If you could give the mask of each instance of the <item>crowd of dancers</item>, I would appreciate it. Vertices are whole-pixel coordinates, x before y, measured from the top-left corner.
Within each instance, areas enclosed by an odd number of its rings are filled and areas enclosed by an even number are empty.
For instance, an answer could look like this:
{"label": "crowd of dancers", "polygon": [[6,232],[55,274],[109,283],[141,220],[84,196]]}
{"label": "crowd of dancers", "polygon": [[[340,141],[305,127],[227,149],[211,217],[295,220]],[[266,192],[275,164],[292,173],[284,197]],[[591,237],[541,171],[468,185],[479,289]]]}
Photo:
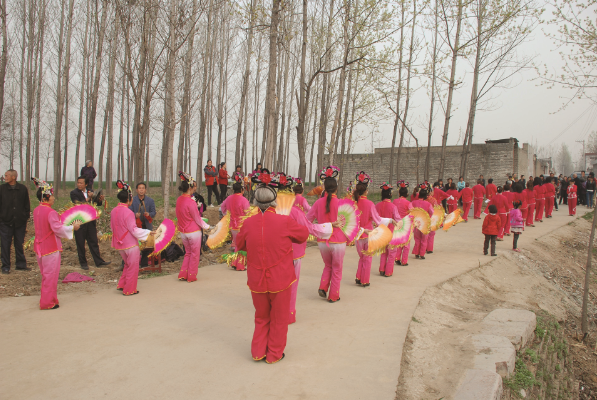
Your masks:
{"label": "crowd of dancers", "polygon": [[[351,238],[346,235],[344,217],[339,217],[338,178],[340,169],[330,165],[320,173],[321,186],[312,192],[320,197],[311,205],[304,196],[304,184],[301,179],[259,168],[246,177],[238,169],[233,176],[233,194],[222,200],[221,211],[226,217],[231,239],[232,253],[227,256],[228,264],[238,271],[246,271],[255,310],[255,328],[251,350],[253,359],[274,363],[283,358],[289,324],[297,322],[296,301],[301,268],[308,240],[316,240],[324,266],[317,294],[332,304],[341,300],[341,283],[347,246],[355,245],[359,258],[355,279],[357,285],[369,287],[374,254],[380,254],[379,274],[388,278],[393,275],[395,265],[407,266],[411,256],[424,261],[434,250],[435,233],[415,224],[407,241],[399,246],[387,246],[374,252],[370,248],[377,227],[383,225],[391,232],[402,227],[405,219],[416,210],[422,210],[432,218],[435,208],[445,206],[447,213],[459,212],[464,221],[468,222],[471,207],[473,219],[482,219],[481,214],[486,214],[481,230],[485,236],[484,254],[496,255],[496,243],[513,234],[513,250],[518,251],[518,240],[525,228],[552,217],[556,192],[552,177],[537,177],[526,182],[509,180],[503,185],[496,185],[491,178],[486,186],[481,176],[474,187],[449,182],[421,183],[413,187],[403,180],[396,182],[397,198],[391,184],[385,182],[375,188],[381,189],[381,200],[376,204],[368,198],[373,181],[365,171],[358,173],[343,197],[351,199],[358,214],[358,235]],[[62,238],[70,239],[82,225],[78,222],[66,227],[52,206],[54,202],[53,186],[32,177],[38,189],[36,194],[41,204],[33,211],[35,230],[34,249],[42,276],[40,309],[55,309],[59,307],[57,290]],[[120,253],[125,265],[117,287],[126,296],[138,294],[137,283],[140,260],[139,242],[148,241],[156,232],[139,226],[134,212],[130,208],[133,203],[131,186],[119,179],[117,197],[119,204],[111,210],[112,247]],[[180,195],[176,203],[176,225],[186,251],[178,279],[187,282],[196,282],[204,236],[218,229],[208,224],[202,217],[207,208],[197,191],[198,185],[194,177],[180,171]],[[567,188],[568,214],[576,215],[577,186],[570,183]],[[248,186],[252,193],[253,206],[245,196]],[[458,210],[459,201],[463,211]]]}

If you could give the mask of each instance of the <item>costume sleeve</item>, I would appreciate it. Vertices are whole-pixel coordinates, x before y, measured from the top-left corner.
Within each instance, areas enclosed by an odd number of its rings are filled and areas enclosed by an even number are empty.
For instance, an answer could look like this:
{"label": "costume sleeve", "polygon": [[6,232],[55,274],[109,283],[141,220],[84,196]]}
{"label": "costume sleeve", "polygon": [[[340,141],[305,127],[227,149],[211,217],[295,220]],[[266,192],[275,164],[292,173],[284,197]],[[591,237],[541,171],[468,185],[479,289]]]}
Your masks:
{"label": "costume sleeve", "polygon": [[242,199],[243,197],[242,205],[241,205],[243,209],[245,214],[250,210],[250,204],[248,200],[243,196]]}
{"label": "costume sleeve", "polygon": [[243,225],[240,230],[236,237],[235,246],[238,252],[239,251],[245,251],[247,250],[246,243],[246,239],[247,231],[244,224]]}
{"label": "costume sleeve", "polygon": [[488,223],[489,218],[484,218],[482,226],[482,232],[486,230]]}
{"label": "costume sleeve", "polygon": [[199,211],[197,207],[191,207],[191,216],[197,225],[203,229],[209,229],[210,227],[201,217]]}
{"label": "costume sleeve", "polygon": [[73,238],[73,233],[74,229],[72,225],[68,226],[63,225],[59,218],[58,213],[54,211],[48,214],[48,221],[52,230],[56,236],[60,238],[64,238],[72,240]]}
{"label": "costume sleeve", "polygon": [[309,212],[311,208],[311,207],[308,202],[306,198],[302,197],[302,205],[305,212]]}
{"label": "costume sleeve", "polygon": [[138,240],[141,241],[145,241],[151,232],[150,230],[138,228],[135,221],[134,214],[132,218],[127,217],[125,220],[125,224],[126,228],[130,233],[133,236]]}
{"label": "costume sleeve", "polygon": [[307,227],[302,226],[293,219],[288,217],[287,230],[288,228],[288,235],[290,239],[293,243],[303,243],[307,241],[309,235],[309,231]]}
{"label": "costume sleeve", "polygon": [[317,208],[319,207],[319,201],[320,200],[316,201],[312,207],[311,207],[306,216],[308,221],[311,222],[312,222],[315,220],[317,212]]}
{"label": "costume sleeve", "polygon": [[378,211],[377,207],[382,203],[378,203],[375,207],[371,207],[370,216],[371,214],[371,219],[378,225],[383,224],[387,226],[387,224],[383,222],[382,223],[382,219],[379,214]]}
{"label": "costume sleeve", "polygon": [[447,197],[451,197],[447,193],[440,189],[439,192],[439,199],[440,201],[449,198]]}
{"label": "costume sleeve", "polygon": [[221,208],[222,215],[225,215],[228,210],[228,202],[231,197],[232,199],[232,196],[230,196],[225,199],[220,206]]}

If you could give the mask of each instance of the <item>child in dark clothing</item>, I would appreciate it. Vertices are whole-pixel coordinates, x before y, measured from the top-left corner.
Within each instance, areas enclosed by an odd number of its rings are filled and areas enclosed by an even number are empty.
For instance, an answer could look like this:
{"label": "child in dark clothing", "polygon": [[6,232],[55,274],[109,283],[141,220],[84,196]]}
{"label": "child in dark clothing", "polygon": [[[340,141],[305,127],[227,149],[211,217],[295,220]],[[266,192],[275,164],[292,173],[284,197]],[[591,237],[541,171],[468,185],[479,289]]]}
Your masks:
{"label": "child in dark clothing", "polygon": [[496,241],[498,233],[501,227],[501,220],[497,213],[498,211],[496,206],[492,204],[488,208],[489,213],[484,219],[482,227],[482,232],[485,236],[484,247],[483,251],[486,256],[488,253],[488,249],[490,241],[491,243],[491,256],[497,256],[496,251]]}

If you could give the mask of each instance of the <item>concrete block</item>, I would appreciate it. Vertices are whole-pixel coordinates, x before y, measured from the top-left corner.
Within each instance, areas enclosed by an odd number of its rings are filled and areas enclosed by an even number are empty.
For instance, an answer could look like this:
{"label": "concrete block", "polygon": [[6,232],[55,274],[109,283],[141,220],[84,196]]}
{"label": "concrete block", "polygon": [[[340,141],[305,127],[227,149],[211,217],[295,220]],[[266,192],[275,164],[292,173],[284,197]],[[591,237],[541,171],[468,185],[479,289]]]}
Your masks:
{"label": "concrete block", "polygon": [[482,369],[469,369],[466,370],[464,379],[453,398],[455,400],[500,400],[502,396],[502,380],[501,376],[494,372],[492,372]]}
{"label": "concrete block", "polygon": [[507,337],[514,346],[517,351],[523,347],[533,338],[536,325],[536,316],[533,312],[525,310],[507,309],[496,309],[487,315],[483,321],[483,334],[487,334]]}
{"label": "concrete block", "polygon": [[503,336],[489,335],[475,335],[472,339],[476,354],[474,358],[474,369],[485,370],[499,374],[503,378],[507,377],[514,372],[516,355],[515,348],[508,338]]}

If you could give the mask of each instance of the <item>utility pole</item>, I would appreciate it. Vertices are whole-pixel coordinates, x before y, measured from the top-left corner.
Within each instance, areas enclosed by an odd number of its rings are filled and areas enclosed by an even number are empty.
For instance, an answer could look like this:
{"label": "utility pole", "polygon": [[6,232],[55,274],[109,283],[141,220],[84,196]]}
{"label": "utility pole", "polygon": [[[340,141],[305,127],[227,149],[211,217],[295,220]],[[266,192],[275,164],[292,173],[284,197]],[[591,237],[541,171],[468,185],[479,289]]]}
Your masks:
{"label": "utility pole", "polygon": [[583,165],[581,169],[581,171],[585,171],[586,167],[586,161],[585,144],[585,140],[578,140],[575,142],[579,143],[582,143],[583,147]]}

